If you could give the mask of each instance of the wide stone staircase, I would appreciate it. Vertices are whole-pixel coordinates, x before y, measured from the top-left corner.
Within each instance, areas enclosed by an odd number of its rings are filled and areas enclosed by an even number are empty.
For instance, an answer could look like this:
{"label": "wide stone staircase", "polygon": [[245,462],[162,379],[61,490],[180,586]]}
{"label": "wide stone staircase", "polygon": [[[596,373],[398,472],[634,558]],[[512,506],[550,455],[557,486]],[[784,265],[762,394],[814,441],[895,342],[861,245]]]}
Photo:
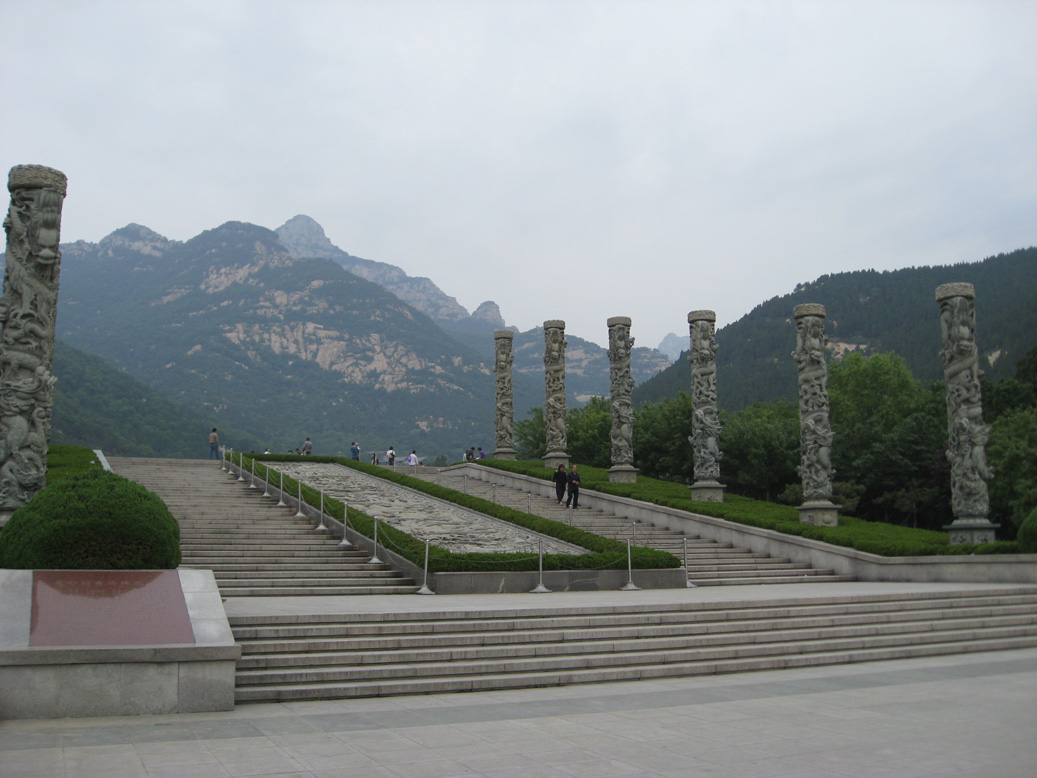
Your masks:
{"label": "wide stone staircase", "polygon": [[250,489],[246,483],[234,483],[238,478],[221,469],[218,461],[132,458],[108,458],[113,471],[145,486],[162,497],[181,526],[182,567],[213,569],[222,597],[385,594],[414,593],[418,586],[383,563],[369,564],[370,555],[362,551],[342,548],[326,533],[314,531],[312,519],[295,517],[295,510],[277,507],[276,500],[262,497],[262,488]]}
{"label": "wide stone staircase", "polygon": [[667,551],[683,561],[686,549],[688,583],[701,586],[806,583],[851,581],[854,577],[837,574],[834,570],[819,568],[743,548],[718,543],[710,539],[687,535],[666,528],[635,522],[628,518],[582,507],[578,510],[569,510],[552,498],[526,492],[520,489],[466,476],[466,466],[441,469],[398,467],[398,471],[519,510],[562,522],[590,532],[625,542],[628,538],[636,545]]}
{"label": "wide stone staircase", "polygon": [[726,673],[1020,648],[1037,646],[1037,589],[1006,589],[790,598],[756,602],[685,602],[660,605],[616,604],[599,607],[543,608],[464,611],[444,609],[432,612],[355,613],[340,615],[235,616],[230,622],[244,653],[238,665],[237,702],[309,700],[485,690]]}

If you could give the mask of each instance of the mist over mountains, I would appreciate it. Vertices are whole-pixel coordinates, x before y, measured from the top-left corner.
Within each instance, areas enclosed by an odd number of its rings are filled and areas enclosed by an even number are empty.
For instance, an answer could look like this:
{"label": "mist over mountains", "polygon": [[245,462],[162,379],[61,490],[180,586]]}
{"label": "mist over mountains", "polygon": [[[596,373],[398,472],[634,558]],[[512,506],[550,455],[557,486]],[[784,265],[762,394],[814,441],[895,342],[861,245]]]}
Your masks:
{"label": "mist over mountains", "polygon": [[[169,240],[142,225],[131,224],[98,241],[63,244],[55,373],[59,378],[52,439],[101,447],[113,454],[204,456],[207,429],[219,426],[225,442],[239,449],[294,449],[311,436],[317,453],[344,453],[355,439],[365,452],[414,449],[427,459],[441,454],[453,462],[470,445],[493,451],[493,331],[508,325],[497,304],[488,300],[470,313],[429,278],[416,278],[387,263],[354,257],[333,244],[316,221],[300,214],[275,230],[232,221],[183,242]],[[793,306],[803,301],[826,304],[831,353],[897,351],[922,379],[940,379],[938,315],[933,293],[937,284],[964,280],[976,284],[979,343],[989,378],[1011,375],[1015,361],[1037,342],[1037,249],[1027,249],[977,262],[945,267],[837,274],[799,285],[793,294],[771,299],[717,333],[719,401],[728,411],[780,396],[795,397]],[[655,401],[689,388],[691,371],[681,352],[688,339],[674,335],[662,343],[677,359],[641,346],[632,350],[636,402]],[[566,357],[568,401],[572,407],[610,391],[607,349],[569,335]],[[516,419],[544,402],[543,330],[517,332],[513,344]]]}
{"label": "mist over mountains", "polygon": [[[233,433],[223,439],[234,447],[289,449],[311,436],[317,453],[344,453],[356,439],[365,452],[417,449],[424,458],[442,454],[454,461],[471,444],[493,451],[493,330],[505,326],[497,306],[487,301],[472,315],[428,279],[414,279],[391,265],[353,257],[330,243],[314,220],[299,216],[277,231],[233,221],[184,242],[171,241],[143,226],[131,224],[97,242],[64,243],[58,320],[59,360],[75,360],[76,369],[56,363],[55,372],[83,385],[119,387],[121,412],[98,401],[96,412],[89,410],[90,396],[66,386],[66,408],[55,408],[55,443],[66,437],[83,443],[84,431],[131,424],[153,426],[152,444],[142,447],[137,435],[111,436],[116,453],[185,455],[185,440],[141,419],[124,381],[98,378],[106,365],[145,385],[196,418],[193,434],[199,441],[212,425]],[[518,417],[543,401],[543,332],[536,329],[516,335],[515,402]],[[609,391],[607,351],[597,345],[570,337],[569,395],[572,405]],[[635,371],[643,379],[670,364],[662,355],[644,348],[635,358]],[[79,420],[63,415],[74,406]]]}

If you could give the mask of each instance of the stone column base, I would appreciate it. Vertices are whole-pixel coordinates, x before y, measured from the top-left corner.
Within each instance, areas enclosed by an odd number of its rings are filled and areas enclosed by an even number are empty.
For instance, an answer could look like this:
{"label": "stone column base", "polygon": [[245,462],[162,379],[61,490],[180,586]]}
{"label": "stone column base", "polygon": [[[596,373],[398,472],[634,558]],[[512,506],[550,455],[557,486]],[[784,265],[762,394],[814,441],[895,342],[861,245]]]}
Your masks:
{"label": "stone column base", "polygon": [[501,449],[497,449],[490,455],[492,459],[509,460],[516,460],[516,451],[512,448],[503,448]]}
{"label": "stone column base", "polygon": [[949,544],[958,545],[970,543],[992,543],[996,540],[995,531],[999,525],[992,524],[984,517],[956,519],[952,524],[943,527],[949,534]]}
{"label": "stone column base", "polygon": [[625,483],[632,483],[636,482],[638,469],[630,465],[616,465],[608,469],[610,482]]}
{"label": "stone column base", "polygon": [[569,455],[563,451],[553,451],[547,453],[543,458],[546,467],[553,470],[557,469],[558,465],[563,465],[568,468],[570,460]]}
{"label": "stone column base", "polygon": [[827,500],[809,501],[796,508],[800,513],[800,522],[817,526],[838,526],[838,506]]}
{"label": "stone column base", "polygon": [[716,481],[697,481],[690,486],[692,499],[696,501],[709,502],[723,502],[725,486]]}

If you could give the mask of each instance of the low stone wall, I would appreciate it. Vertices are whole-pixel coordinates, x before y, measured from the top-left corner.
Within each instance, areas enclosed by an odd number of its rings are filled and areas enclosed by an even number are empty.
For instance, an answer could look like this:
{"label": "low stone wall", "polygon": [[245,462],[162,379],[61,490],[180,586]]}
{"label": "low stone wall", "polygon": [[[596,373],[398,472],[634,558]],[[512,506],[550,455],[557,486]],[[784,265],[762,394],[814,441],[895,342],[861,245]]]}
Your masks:
{"label": "low stone wall", "polygon": [[[581,488],[580,499],[581,506],[697,536],[806,564],[819,569],[833,569],[837,574],[851,575],[862,581],[955,583],[992,583],[1037,584],[1037,554],[1011,555],[901,557],[886,557],[710,517],[596,492]],[[544,496],[553,495],[553,485],[548,481],[478,465],[461,465],[472,477],[514,487]]]}
{"label": "low stone wall", "polygon": [[[17,719],[154,714],[232,710],[234,706],[235,665],[242,648],[235,644],[212,571],[182,569],[168,572],[177,574],[190,623],[194,642],[171,645],[89,645],[33,646],[30,635],[34,625],[33,570],[0,570],[0,719]],[[92,571],[97,580],[122,571]],[[128,621],[136,618],[133,612],[120,615]]]}

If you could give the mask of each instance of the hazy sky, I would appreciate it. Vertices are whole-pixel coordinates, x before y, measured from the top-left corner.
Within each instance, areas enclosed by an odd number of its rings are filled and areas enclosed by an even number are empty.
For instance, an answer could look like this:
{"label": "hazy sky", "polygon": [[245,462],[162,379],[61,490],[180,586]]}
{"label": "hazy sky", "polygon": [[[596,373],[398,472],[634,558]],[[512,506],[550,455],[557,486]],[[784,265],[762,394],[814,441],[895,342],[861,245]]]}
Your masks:
{"label": "hazy sky", "polygon": [[471,311],[485,299],[497,301],[508,324],[527,329],[560,317],[570,333],[605,344],[607,317],[630,315],[638,345],[655,346],[668,331],[687,336],[687,311],[714,308],[720,325],[736,320],[763,301],[828,272],[970,261],[1037,243],[1037,1],[846,2],[445,1],[144,2],[2,0],[0,167],[33,162],[59,168],[69,177],[61,240],[96,240],[133,221],[180,241],[233,219],[275,228],[299,212],[317,219],[335,244],[354,255],[396,264],[412,275],[428,276]]}

